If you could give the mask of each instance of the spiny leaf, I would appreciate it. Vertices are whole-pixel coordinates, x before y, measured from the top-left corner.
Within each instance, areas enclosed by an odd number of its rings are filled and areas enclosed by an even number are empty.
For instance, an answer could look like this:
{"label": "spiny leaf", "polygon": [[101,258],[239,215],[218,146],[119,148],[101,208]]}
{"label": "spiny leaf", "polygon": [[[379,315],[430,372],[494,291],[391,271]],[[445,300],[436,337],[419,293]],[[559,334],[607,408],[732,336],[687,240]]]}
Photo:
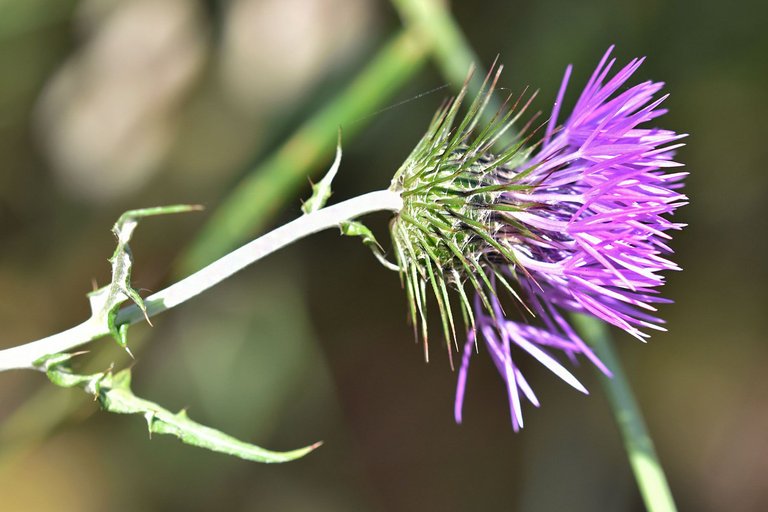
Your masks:
{"label": "spiny leaf", "polygon": [[91,308],[91,317],[90,321],[106,327],[120,346],[124,348],[130,353],[127,347],[127,325],[117,326],[116,319],[119,307],[124,301],[130,299],[140,308],[149,324],[151,325],[144,302],[139,293],[131,286],[131,275],[133,263],[133,259],[129,244],[130,240],[139,220],[145,217],[159,215],[187,212],[203,209],[198,205],[170,205],[172,206],[155,207],[128,211],[122,214],[114,225],[112,230],[117,239],[117,246],[112,256],[109,260],[112,267],[112,278],[110,284],[88,294]]}
{"label": "spiny leaf", "polygon": [[399,271],[400,267],[387,260],[383,249],[367,226],[358,221],[345,221],[340,224],[340,228],[343,235],[348,236],[357,236],[362,238],[362,242],[369,248],[380,263],[387,268],[394,271]]}
{"label": "spiny leaf", "polygon": [[[332,194],[331,185],[339,169],[342,155],[341,142],[341,131],[339,135],[337,146],[335,159],[330,168],[323,178],[316,184],[311,185],[313,192],[311,197],[303,203],[302,210],[305,215],[312,213],[324,207]],[[343,235],[348,236],[357,236],[362,238],[362,242],[370,248],[376,258],[387,268],[391,270],[398,271],[399,267],[393,264],[386,259],[384,252],[382,248],[371,231],[365,225],[358,221],[344,221],[339,226]]]}
{"label": "spiny leaf", "polygon": [[131,390],[131,373],[128,369],[113,373],[109,371],[88,375],[79,375],[72,372],[68,365],[72,355],[68,354],[58,354],[38,360],[37,364],[44,368],[49,379],[55,384],[62,387],[79,387],[95,396],[103,410],[114,413],[142,415],[146,420],[150,433],[172,435],[180,439],[184,443],[251,461],[266,463],[277,463],[291,461],[304,456],[322,444],[318,443],[299,449],[286,452],[276,452],[239,440],[220,431],[200,424],[190,419],[184,410],[177,413],[173,413],[153,402],[137,397]]}
{"label": "spiny leaf", "polygon": [[341,132],[339,132],[335,158],[330,168],[322,179],[317,183],[312,185],[312,196],[304,202],[301,208],[305,215],[323,208],[332,194],[331,184],[336,175],[340,165],[342,155],[341,142]]}

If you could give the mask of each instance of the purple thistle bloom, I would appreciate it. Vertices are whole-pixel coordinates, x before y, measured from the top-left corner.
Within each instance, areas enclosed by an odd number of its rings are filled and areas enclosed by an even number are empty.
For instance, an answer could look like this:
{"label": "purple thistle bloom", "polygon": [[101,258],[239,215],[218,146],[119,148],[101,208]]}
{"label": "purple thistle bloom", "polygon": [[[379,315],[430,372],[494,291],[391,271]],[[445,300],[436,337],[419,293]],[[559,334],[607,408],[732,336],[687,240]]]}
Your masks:
{"label": "purple thistle bloom", "polygon": [[597,66],[565,124],[557,128],[559,110],[571,72],[568,66],[538,153],[514,168],[498,168],[495,180],[517,184],[497,197],[496,204],[510,207],[500,213],[494,238],[515,257],[501,271],[521,285],[523,302],[543,323],[541,328],[506,320],[495,294],[490,298],[491,308],[476,299],[474,313],[476,330],[471,330],[465,346],[458,381],[455,408],[455,420],[460,423],[469,361],[476,344],[476,332],[482,336],[493,360],[506,383],[514,430],[522,428],[521,395],[537,407],[539,402],[513,359],[513,352],[525,352],[584,394],[588,391],[547,351],[561,351],[571,360],[582,354],[607,375],[611,374],[573,330],[563,314],[567,311],[589,314],[618,327],[643,341],[648,335],[642,329],[665,330],[653,304],[670,302],[658,296],[657,288],[665,282],[659,271],[680,269],[665,257],[671,253],[668,231],[684,227],[665,218],[688,200],[678,191],[687,173],[668,171],[681,165],[672,160],[682,135],[667,130],[637,127],[666,113],[659,106],[667,96],[653,99],[664,84],[647,81],[620,91],[644,60],[634,59],[609,79],[615,59],[610,59],[611,47]]}

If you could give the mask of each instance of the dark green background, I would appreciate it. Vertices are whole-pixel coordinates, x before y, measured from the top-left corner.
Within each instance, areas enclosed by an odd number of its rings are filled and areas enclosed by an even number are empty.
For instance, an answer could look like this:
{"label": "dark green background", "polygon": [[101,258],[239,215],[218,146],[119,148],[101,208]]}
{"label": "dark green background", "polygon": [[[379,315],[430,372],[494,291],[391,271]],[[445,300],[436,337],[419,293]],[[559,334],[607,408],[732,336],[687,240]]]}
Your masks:
{"label": "dark green background", "polygon": [[[360,243],[329,231],[290,247],[177,310],[158,317],[154,328],[133,327],[130,342],[142,345],[134,371],[135,391],[173,408],[189,407],[191,417],[267,447],[287,450],[322,439],[326,445],[303,460],[279,466],[258,465],[187,447],[169,438],[148,439],[141,419],[98,414],[94,403],[77,391],[53,389],[40,375],[21,372],[0,374],[0,508],[7,510],[442,510],[643,510],[614,423],[591,367],[575,370],[593,394],[584,398],[535,363],[524,366],[543,407],[525,409],[526,429],[512,433],[502,384],[484,352],[471,368],[464,426],[452,420],[454,375],[436,341],[427,365],[406,321],[406,303],[396,275],[381,268]],[[691,174],[685,188],[692,201],[678,216],[690,226],[672,242],[684,272],[670,275],[664,293],[676,303],[662,308],[670,332],[655,334],[646,346],[619,332],[615,336],[681,510],[743,511],[768,509],[768,396],[766,330],[766,201],[768,194],[764,117],[768,111],[767,12],[755,2],[644,2],[490,1],[454,3],[454,15],[485,65],[498,54],[506,68],[502,84],[516,92],[527,84],[542,90],[534,108],[548,111],[566,64],[575,64],[569,102],[610,43],[621,61],[642,55],[649,57],[636,78],[666,81],[671,113],[659,121],[664,127],[692,134],[678,156]],[[274,91],[243,108],[222,84],[222,63],[226,58],[229,2],[182,2],[194,20],[181,47],[174,47],[156,64],[158,76],[193,46],[195,70],[160,104],[167,143],[151,174],[136,190],[82,194],[83,184],[61,174],[61,163],[45,141],[59,130],[41,105],[57,75],[88,52],[111,17],[132,2],[0,1],[0,346],[11,346],[69,327],[86,317],[91,278],[105,284],[113,242],[108,228],[123,210],[157,204],[200,202],[208,212],[146,221],[135,235],[135,284],[156,291],[171,280],[174,264],[218,203],[248,169],[347,82],[400,25],[394,10],[383,0],[309,0],[286,2],[282,8],[318,12],[314,35],[289,23],[277,28],[298,45],[360,26],[341,51],[316,52],[314,78],[298,86],[287,69],[299,66],[300,59],[273,49],[269,68],[255,75]],[[374,115],[357,138],[344,141],[345,153],[332,201],[385,187],[449,90],[445,89]],[[431,64],[392,103],[408,99],[446,83]],[[127,39],[148,37],[157,21],[173,23],[173,12],[149,6]],[[104,339],[97,366],[132,364],[114,344]],[[271,225],[296,217],[309,185],[286,204]],[[128,142],[112,148],[113,162],[128,162],[138,151]],[[372,215],[369,224],[385,241],[387,216]],[[85,80],[76,97],[87,99],[100,91]],[[152,89],[131,89],[126,105]],[[84,147],[104,145],[98,129]],[[112,48],[116,60],[132,55],[129,48]],[[268,45],[254,25],[251,44]]]}

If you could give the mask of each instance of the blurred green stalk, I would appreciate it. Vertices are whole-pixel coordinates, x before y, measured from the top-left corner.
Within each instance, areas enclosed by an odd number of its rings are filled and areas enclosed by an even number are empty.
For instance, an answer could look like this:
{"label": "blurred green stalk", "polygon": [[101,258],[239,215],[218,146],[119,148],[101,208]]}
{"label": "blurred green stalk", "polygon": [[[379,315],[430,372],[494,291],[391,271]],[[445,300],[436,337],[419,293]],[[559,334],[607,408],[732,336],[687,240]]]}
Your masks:
{"label": "blurred green stalk", "polygon": [[[407,28],[417,31],[430,41],[432,52],[443,76],[455,85],[461,85],[464,81],[471,66],[479,66],[479,60],[464,36],[460,28],[448,10],[445,1],[439,0],[391,0]],[[470,82],[470,91],[479,91],[484,73],[475,73]]]}
{"label": "blurred green stalk", "polygon": [[[468,81],[468,89],[471,95],[475,95],[481,90],[486,73],[479,59],[464,36],[463,32],[448,9],[447,2],[443,0],[391,0],[401,17],[405,26],[420,33],[429,43],[438,66],[444,78],[451,82],[455,89],[459,89],[467,79],[469,70],[475,69]],[[483,119],[487,122],[492,122],[493,117],[503,107],[495,95],[490,100],[487,108],[483,113]],[[501,137],[500,144],[510,144],[514,139],[515,131],[510,129]]]}
{"label": "blurred green stalk", "polygon": [[216,210],[181,260],[178,271],[183,274],[191,273],[232,249],[263,227],[271,215],[282,205],[284,200],[304,184],[310,170],[317,166],[333,149],[337,141],[338,128],[343,126],[345,137],[362,128],[363,122],[352,123],[376,110],[414,75],[424,62],[429,49],[423,38],[413,31],[403,30],[391,40],[349,86],[319,112],[308,120],[287,140],[259,166],[246,176]]}
{"label": "blurred green stalk", "polygon": [[676,508],[673,497],[645,422],[619,359],[615,353],[608,329],[604,322],[592,317],[574,314],[572,318],[577,328],[593,349],[598,358],[614,373],[612,379],[599,372],[599,378],[612,410],[623,439],[631,467],[647,510],[651,512],[675,512]]}

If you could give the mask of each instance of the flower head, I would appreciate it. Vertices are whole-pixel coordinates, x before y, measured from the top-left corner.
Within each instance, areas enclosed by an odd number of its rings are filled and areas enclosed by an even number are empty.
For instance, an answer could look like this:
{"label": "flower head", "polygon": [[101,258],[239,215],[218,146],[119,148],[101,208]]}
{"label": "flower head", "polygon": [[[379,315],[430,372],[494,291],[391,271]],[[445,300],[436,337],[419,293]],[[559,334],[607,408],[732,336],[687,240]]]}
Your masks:
{"label": "flower head", "polygon": [[[609,48],[595,70],[563,125],[556,124],[571,70],[568,66],[551,116],[535,152],[519,140],[495,157],[490,151],[506,125],[493,122],[479,130],[476,126],[491,88],[476,101],[463,123],[453,129],[451,116],[461,98],[439,113],[437,120],[398,175],[406,207],[395,222],[395,245],[414,308],[424,326],[425,285],[432,284],[445,324],[454,327],[445,287],[446,281],[457,289],[471,326],[460,369],[455,416],[460,421],[469,360],[480,335],[506,384],[514,429],[522,428],[521,395],[538,407],[538,401],[512,356],[525,352],[578,390],[587,391],[552,354],[561,353],[572,360],[581,354],[606,373],[610,373],[570,326],[563,312],[587,313],[618,327],[640,339],[647,337],[646,329],[662,329],[654,304],[669,302],[657,294],[664,281],[661,271],[679,269],[668,259],[670,231],[683,228],[666,217],[688,201],[679,191],[686,172],[674,172],[673,154],[684,134],[642,126],[667,112],[659,107],[666,97],[654,98],[664,84],[647,81],[630,87],[625,85],[643,61],[635,58],[613,75]],[[510,321],[502,311],[497,291],[503,288],[512,292],[527,312],[525,322]],[[462,287],[470,282],[478,295],[471,309]],[[407,181],[416,175],[421,181],[415,187]],[[429,190],[432,196],[408,200]],[[538,326],[528,325],[531,316],[537,318]],[[420,235],[408,236],[409,228]]]}

